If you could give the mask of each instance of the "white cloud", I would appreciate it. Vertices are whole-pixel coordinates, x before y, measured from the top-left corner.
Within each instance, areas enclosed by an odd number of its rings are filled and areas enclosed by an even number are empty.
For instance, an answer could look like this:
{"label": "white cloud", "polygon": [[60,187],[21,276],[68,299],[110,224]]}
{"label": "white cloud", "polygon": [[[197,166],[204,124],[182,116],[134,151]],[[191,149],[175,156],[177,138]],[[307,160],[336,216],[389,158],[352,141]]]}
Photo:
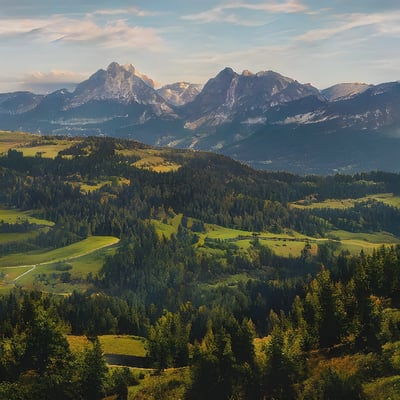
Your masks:
{"label": "white cloud", "polygon": [[297,0],[287,0],[282,2],[270,1],[259,3],[246,3],[242,2],[230,3],[215,7],[206,11],[195,14],[191,14],[183,16],[182,19],[194,21],[200,23],[223,22],[241,25],[260,25],[261,23],[243,19],[233,12],[241,10],[259,11],[271,14],[280,14],[299,13],[307,11],[307,7]]}
{"label": "white cloud", "polygon": [[140,9],[136,7],[128,7],[130,8],[112,9],[105,9],[97,10],[90,14],[91,15],[109,16],[112,15],[133,15],[139,17],[147,17],[158,16],[162,13]]}
{"label": "white cloud", "polygon": [[345,33],[357,28],[370,27],[375,30],[371,34],[386,35],[396,35],[400,34],[400,12],[389,12],[387,13],[364,14],[356,13],[339,15],[335,15],[334,18],[329,27],[325,28],[319,28],[310,30],[303,34],[298,36],[296,40],[307,42],[315,42],[329,39],[340,34]]}
{"label": "white cloud", "polygon": [[86,43],[95,44],[102,47],[123,48],[145,48],[149,50],[159,50],[163,48],[163,42],[156,29],[145,27],[129,25],[125,19],[118,19],[102,24],[95,21],[90,17],[85,17],[84,19],[70,18],[55,15],[45,19],[6,19],[0,20],[0,37],[18,37],[23,36],[47,42]]}
{"label": "white cloud", "polygon": [[64,82],[76,83],[81,81],[87,77],[87,74],[80,73],[69,71],[64,71],[55,70],[47,72],[36,71],[24,77],[23,80],[26,83],[66,83]]}

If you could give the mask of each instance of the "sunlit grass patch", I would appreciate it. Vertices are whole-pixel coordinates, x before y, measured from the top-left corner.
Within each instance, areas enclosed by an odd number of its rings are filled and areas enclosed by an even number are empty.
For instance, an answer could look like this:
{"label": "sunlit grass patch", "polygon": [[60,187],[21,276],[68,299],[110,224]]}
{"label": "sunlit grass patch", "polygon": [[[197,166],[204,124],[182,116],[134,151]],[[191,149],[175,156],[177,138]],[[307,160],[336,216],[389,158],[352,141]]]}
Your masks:
{"label": "sunlit grass patch", "polygon": [[111,236],[92,236],[79,242],[60,248],[54,250],[46,251],[41,250],[23,253],[24,254],[12,254],[0,258],[0,266],[11,266],[30,265],[48,263],[67,260],[83,256],[106,246],[110,246],[118,243],[119,239]]}

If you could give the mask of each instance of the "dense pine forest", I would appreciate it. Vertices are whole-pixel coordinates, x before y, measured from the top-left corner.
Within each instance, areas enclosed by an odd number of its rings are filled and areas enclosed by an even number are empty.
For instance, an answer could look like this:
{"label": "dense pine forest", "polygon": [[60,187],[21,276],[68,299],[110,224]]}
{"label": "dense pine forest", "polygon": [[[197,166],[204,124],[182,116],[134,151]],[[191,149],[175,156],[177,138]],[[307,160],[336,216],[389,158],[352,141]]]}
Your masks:
{"label": "dense pine forest", "polygon": [[[223,156],[200,152],[151,148],[136,142],[106,138],[62,138],[32,137],[28,145],[18,143],[1,148],[0,171],[0,399],[141,399],[369,399],[400,398],[400,207],[400,175],[382,172],[327,176],[299,176],[287,173],[258,171]],[[141,336],[146,342],[145,372],[137,373],[128,367],[112,368],[106,363],[98,336],[108,334]],[[69,249],[98,237],[115,237],[112,248],[96,261],[96,268],[83,265],[81,275],[75,275],[72,255],[57,259],[50,271],[50,261],[33,261],[42,254],[54,254],[61,249]],[[67,336],[85,336],[89,342],[81,352],[72,351]],[[62,144],[54,155],[48,157],[42,149]],[[153,377],[149,385],[139,390],[145,373]],[[12,212],[21,214],[14,220],[4,217]],[[24,271],[10,278],[12,267]],[[146,164],[142,154],[152,154]],[[153,167],[155,159],[163,168]]]}

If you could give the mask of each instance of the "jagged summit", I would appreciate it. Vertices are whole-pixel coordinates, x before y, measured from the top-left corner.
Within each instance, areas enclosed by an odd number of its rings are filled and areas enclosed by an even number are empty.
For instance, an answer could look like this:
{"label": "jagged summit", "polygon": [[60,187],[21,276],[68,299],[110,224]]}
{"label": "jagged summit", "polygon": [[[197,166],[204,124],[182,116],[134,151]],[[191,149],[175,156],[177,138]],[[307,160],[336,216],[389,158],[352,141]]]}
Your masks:
{"label": "jagged summit", "polygon": [[69,103],[66,108],[75,108],[91,101],[113,100],[123,104],[131,104],[133,103],[150,105],[159,105],[160,109],[159,112],[164,111],[166,112],[171,111],[165,101],[157,93],[152,86],[154,81],[137,71],[133,65],[121,65],[113,61],[106,70],[100,69],[88,79],[77,86]]}
{"label": "jagged summit", "polygon": [[303,85],[298,82],[272,71],[262,71],[254,74],[246,70],[240,75],[231,68],[226,66],[216,77],[209,80],[201,92],[192,103],[188,104],[186,109],[189,120],[185,127],[195,129],[203,125],[214,126],[240,118],[243,122],[250,121],[265,122],[265,112],[270,108],[279,104],[285,103],[309,96],[320,96],[319,91],[310,85]]}

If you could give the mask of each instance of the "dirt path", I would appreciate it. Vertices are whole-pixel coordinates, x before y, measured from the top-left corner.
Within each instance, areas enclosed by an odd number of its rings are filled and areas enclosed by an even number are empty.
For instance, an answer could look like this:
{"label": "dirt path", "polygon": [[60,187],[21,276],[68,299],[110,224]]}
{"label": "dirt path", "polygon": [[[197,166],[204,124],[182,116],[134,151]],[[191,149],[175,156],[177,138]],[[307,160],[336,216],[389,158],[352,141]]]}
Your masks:
{"label": "dirt path", "polygon": [[45,265],[61,262],[73,260],[80,258],[93,253],[99,250],[109,247],[113,246],[118,243],[119,243],[119,239],[117,243],[106,244],[98,247],[99,248],[92,249],[84,253],[60,259],[58,259],[47,261],[40,263],[29,265],[24,265],[8,267],[4,267],[4,269],[19,268],[30,268],[29,270],[16,277],[13,281],[13,283],[17,282],[19,279],[30,273],[40,266]]}

